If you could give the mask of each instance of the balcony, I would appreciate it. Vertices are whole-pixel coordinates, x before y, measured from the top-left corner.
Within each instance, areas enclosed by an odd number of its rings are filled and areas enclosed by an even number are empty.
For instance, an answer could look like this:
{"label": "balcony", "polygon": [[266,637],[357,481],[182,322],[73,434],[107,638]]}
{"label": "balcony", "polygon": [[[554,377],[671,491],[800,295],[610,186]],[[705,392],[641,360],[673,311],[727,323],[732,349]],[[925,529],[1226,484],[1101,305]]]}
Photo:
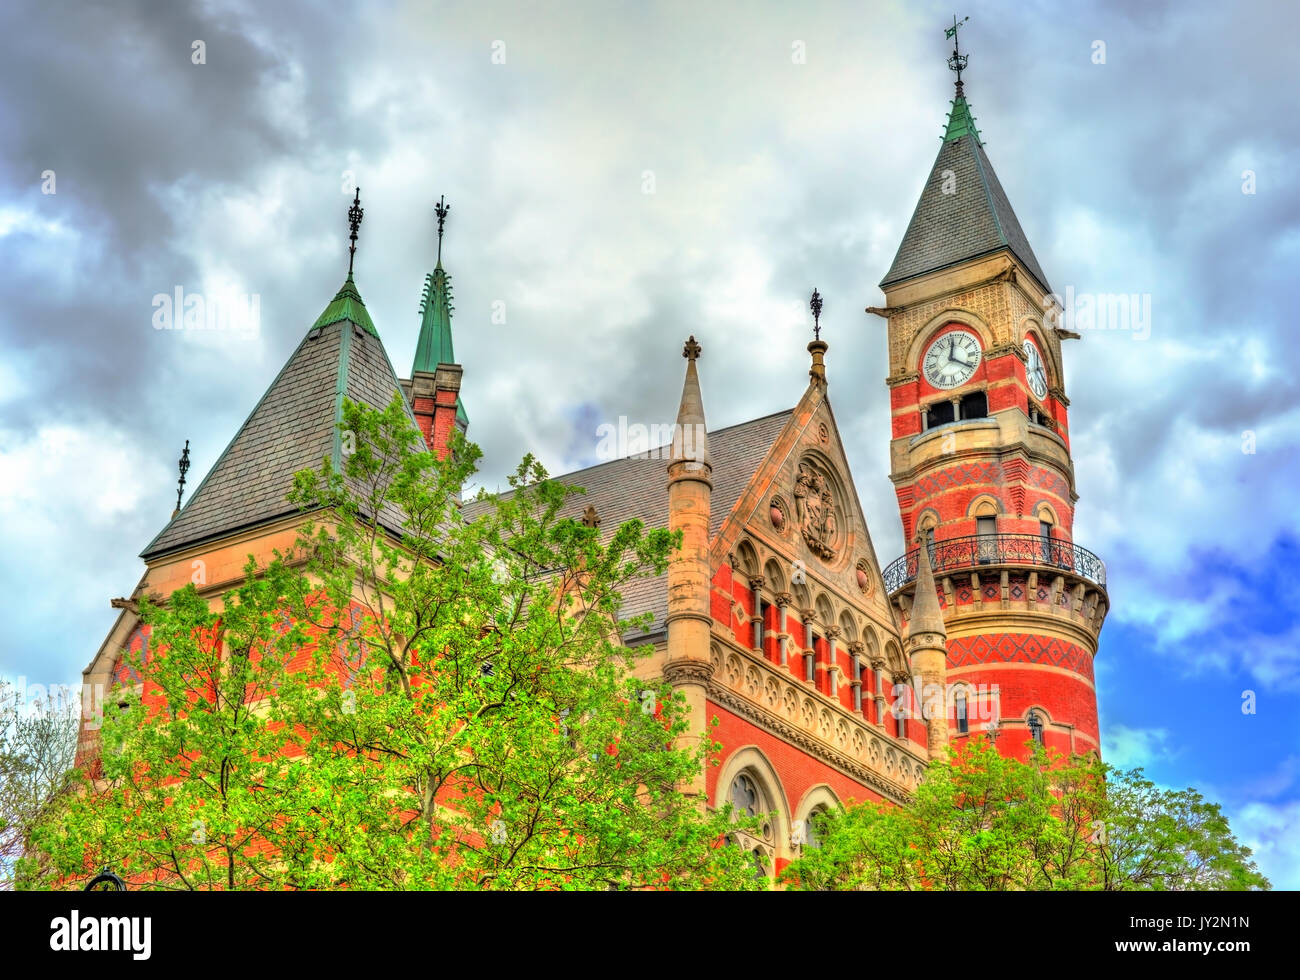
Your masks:
{"label": "balcony", "polygon": [[[936,541],[930,545],[930,561],[936,576],[955,570],[976,570],[989,566],[1001,567],[1012,566],[1066,573],[1088,580],[1104,591],[1106,587],[1106,571],[1104,562],[1093,553],[1068,541],[1029,534],[1011,534],[1002,533],[965,536]],[[887,593],[893,594],[916,578],[919,549],[914,549],[890,563],[884,570],[883,575]]]}

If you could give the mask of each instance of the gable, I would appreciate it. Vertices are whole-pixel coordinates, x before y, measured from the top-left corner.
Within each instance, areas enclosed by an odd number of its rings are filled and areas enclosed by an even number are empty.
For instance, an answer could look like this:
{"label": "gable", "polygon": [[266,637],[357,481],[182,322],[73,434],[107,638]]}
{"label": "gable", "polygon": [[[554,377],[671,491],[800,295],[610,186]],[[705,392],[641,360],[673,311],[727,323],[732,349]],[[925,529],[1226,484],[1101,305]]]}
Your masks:
{"label": "gable", "polygon": [[887,638],[898,638],[898,628],[835,420],[824,388],[811,384],[727,513],[711,544],[711,562],[716,569],[745,541],[758,546],[756,574],[764,575],[770,559],[777,559],[784,580],[772,590],[793,589],[796,568],[803,571],[810,596],[820,590],[835,594],[841,607],[850,607],[867,616]]}

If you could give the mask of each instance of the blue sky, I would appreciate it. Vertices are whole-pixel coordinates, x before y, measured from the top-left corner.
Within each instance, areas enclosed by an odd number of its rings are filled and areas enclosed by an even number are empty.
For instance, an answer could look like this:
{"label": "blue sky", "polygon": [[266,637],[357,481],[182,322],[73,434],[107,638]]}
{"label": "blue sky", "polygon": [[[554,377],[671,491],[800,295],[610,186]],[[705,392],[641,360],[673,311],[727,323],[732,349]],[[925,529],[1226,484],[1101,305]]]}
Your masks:
{"label": "blue sky", "polygon": [[[109,598],[131,592],[143,569],[136,555],[171,514],[178,450],[191,440],[194,487],[344,277],[349,176],[361,184],[365,210],[356,280],[399,372],[411,364],[422,281],[434,258],[432,203],[444,192],[452,205],[444,257],[456,287],[455,333],[472,436],[486,451],[481,481],[493,486],[531,449],[558,473],[593,461],[601,423],[670,420],[680,385],[680,339],[693,332],[707,349],[701,368],[710,425],[722,426],[790,407],[806,383],[806,294],[822,291],[831,395],[882,566],[903,546],[887,469],[888,411],[883,323],[861,311],[883,301],[878,289],[937,150],[952,88],[942,30],[953,10],[925,3],[564,4],[296,4],[123,2],[103,11],[24,2],[4,6],[0,98],[0,339],[0,577],[8,613],[0,627],[0,673],[42,683],[74,682],[113,622]],[[1064,351],[1078,484],[1077,541],[1108,560],[1112,604],[1096,666],[1107,757],[1220,800],[1278,887],[1300,887],[1300,604],[1286,574],[1296,567],[1300,362],[1291,301],[1300,245],[1292,52],[1300,15],[1279,4],[972,3],[965,35],[967,94],[998,175],[1054,288],[1150,297],[1151,333],[1091,330]],[[257,295],[257,331],[155,331],[152,298],[176,290]]]}

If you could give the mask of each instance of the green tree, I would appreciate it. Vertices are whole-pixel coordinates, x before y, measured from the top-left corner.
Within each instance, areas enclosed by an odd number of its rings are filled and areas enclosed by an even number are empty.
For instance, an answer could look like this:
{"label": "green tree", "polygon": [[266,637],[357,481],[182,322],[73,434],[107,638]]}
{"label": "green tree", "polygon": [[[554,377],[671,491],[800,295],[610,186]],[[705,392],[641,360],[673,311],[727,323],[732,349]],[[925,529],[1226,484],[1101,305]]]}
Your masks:
{"label": "green tree", "polygon": [[1093,759],[1067,759],[1037,751],[1027,762],[1003,756],[985,739],[972,739],[950,751],[948,761],[931,765],[912,799],[904,807],[871,803],[850,805],[822,816],[816,849],[810,848],[783,871],[783,882],[800,889],[943,890],[1122,890],[1267,889],[1269,884],[1250,859],[1250,850],[1236,842],[1218,806],[1204,801],[1194,790],[1164,791],[1143,777],[1141,770],[1121,770]]}
{"label": "green tree", "polygon": [[32,829],[40,817],[66,787],[74,763],[78,733],[79,712],[76,700],[53,691],[40,698],[29,700],[22,691],[7,681],[0,681],[0,890],[13,889],[15,867],[29,848]]}
{"label": "green tree", "polygon": [[684,701],[663,683],[638,681],[632,673],[647,652],[620,642],[633,621],[619,619],[620,590],[640,576],[662,574],[678,541],[669,532],[628,521],[603,544],[598,531],[559,513],[574,490],[549,479],[536,460],[525,458],[504,495],[484,497],[470,519],[455,500],[479,453],[461,438],[444,461],[427,451],[397,397],[383,412],[344,404],[345,467],[300,472],[291,499],[309,513],[296,548],[261,569],[250,563],[245,582],[214,609],[189,586],[161,606],[143,605],[152,654],[135,665],[143,681],[103,723],[103,776],[42,825],[38,842],[59,874],[76,877],[105,862],[120,866],[139,884],[175,888],[749,888],[758,886],[743,853],[723,841],[736,822],[729,812],[709,812],[678,788],[716,746],[677,747],[686,729]]}

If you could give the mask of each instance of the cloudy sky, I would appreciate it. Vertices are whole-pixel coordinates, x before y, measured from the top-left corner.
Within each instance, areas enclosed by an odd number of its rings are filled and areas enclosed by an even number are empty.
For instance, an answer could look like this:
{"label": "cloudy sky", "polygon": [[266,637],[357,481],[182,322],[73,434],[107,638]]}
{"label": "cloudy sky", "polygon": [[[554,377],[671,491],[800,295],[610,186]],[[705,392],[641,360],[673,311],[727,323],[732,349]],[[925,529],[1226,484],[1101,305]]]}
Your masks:
{"label": "cloudy sky", "polygon": [[[469,3],[6,3],[0,11],[0,341],[0,580],[8,610],[0,629],[0,673],[35,683],[74,682],[112,624],[109,598],[131,592],[144,567],[136,556],[171,514],[179,448],[190,439],[195,487],[344,277],[350,179],[361,184],[365,210],[356,280],[399,373],[412,362],[422,281],[434,258],[432,203],[444,193],[452,205],[444,256],[456,289],[455,336],[472,436],[485,450],[482,482],[493,486],[530,449],[558,473],[593,461],[601,422],[671,419],[680,387],[682,337],[696,334],[711,427],[790,408],[807,382],[805,297],[814,284],[823,292],[831,394],[882,565],[902,549],[888,471],[884,323],[867,315],[937,150],[952,88],[943,29],[953,10],[924,3]],[[991,160],[1054,287],[1150,297],[1150,334],[1092,330],[1065,348],[1079,493],[1076,540],[1108,559],[1113,606],[1097,662],[1106,757],[1219,799],[1278,886],[1300,886],[1300,592],[1287,583],[1300,558],[1296,452],[1300,437],[1300,352],[1289,292],[1300,260],[1293,69],[1298,12],[1273,3],[1018,3],[969,5],[967,91]],[[257,296],[256,331],[155,330],[153,298],[183,294]]]}

